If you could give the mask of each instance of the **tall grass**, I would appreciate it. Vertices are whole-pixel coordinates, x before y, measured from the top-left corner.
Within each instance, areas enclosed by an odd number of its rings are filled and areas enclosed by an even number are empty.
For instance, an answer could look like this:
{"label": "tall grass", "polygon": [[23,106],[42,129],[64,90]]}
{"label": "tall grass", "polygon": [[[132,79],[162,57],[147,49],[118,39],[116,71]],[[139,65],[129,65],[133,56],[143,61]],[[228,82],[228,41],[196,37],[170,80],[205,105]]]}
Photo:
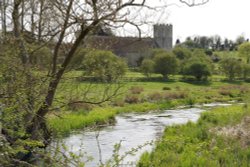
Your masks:
{"label": "tall grass", "polygon": [[189,122],[191,123],[184,125],[175,126],[166,128],[163,138],[157,144],[155,150],[151,153],[146,152],[142,155],[140,160],[137,166],[142,167],[146,167],[150,166],[154,167],[179,166],[187,167],[196,166],[214,167],[219,166],[236,166],[234,167],[242,166],[242,167],[250,165],[250,148],[242,148],[240,144],[237,139],[227,137],[220,135],[215,134],[217,133],[210,131],[215,127],[220,127],[230,125],[234,125],[240,122],[245,115],[250,115],[250,110],[241,106],[234,106],[230,107],[226,107],[218,108],[208,112],[203,113],[197,124]]}
{"label": "tall grass", "polygon": [[56,134],[57,135],[66,135],[75,130],[79,129],[83,129],[87,127],[94,127],[98,125],[108,124],[113,122],[114,120],[115,115],[120,113],[137,112],[146,112],[154,110],[168,109],[173,107],[178,104],[174,102],[167,102],[163,103],[145,103],[126,105],[126,107],[116,107],[96,108],[90,112],[87,113],[84,111],[73,112],[61,114],[60,118],[56,116],[50,117],[48,118],[48,122],[49,126]]}

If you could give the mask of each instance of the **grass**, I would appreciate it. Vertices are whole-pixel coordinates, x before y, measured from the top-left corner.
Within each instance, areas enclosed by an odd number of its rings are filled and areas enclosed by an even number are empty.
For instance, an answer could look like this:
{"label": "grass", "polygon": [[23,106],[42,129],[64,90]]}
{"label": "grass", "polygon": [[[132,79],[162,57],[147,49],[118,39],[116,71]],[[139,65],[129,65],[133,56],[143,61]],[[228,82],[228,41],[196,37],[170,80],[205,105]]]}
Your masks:
{"label": "grass", "polygon": [[217,108],[212,110],[208,112],[204,112],[198,122],[199,123],[189,123],[185,125],[180,125],[166,128],[163,136],[161,140],[157,144],[155,150],[151,153],[146,152],[142,155],[140,160],[138,164],[139,167],[146,167],[150,166],[154,167],[177,166],[189,167],[194,166],[208,166],[206,167],[214,166],[212,167],[221,166],[248,166],[250,163],[250,147],[242,148],[237,138],[232,138],[217,134],[210,130],[216,127],[232,126],[239,123],[245,115],[250,115],[250,110],[238,105],[238,106],[227,107]]}
{"label": "grass", "polygon": [[98,127],[98,125],[106,125],[110,123],[114,122],[114,118],[116,114],[122,113],[135,112],[145,112],[155,110],[171,108],[177,104],[174,102],[171,103],[148,103],[132,104],[128,105],[125,107],[116,107],[96,108],[91,111],[92,112],[81,111],[64,113],[59,116],[61,117],[55,116],[49,116],[48,123],[50,128],[55,132],[57,136],[64,136],[69,134],[75,130],[83,129],[89,127]]}
{"label": "grass", "polygon": [[[48,117],[49,125],[56,134],[69,134],[71,131],[101,124],[107,124],[111,122],[116,114],[127,112],[142,112],[154,110],[165,109],[180,105],[192,105],[196,103],[224,102],[234,100],[240,101],[246,98],[249,93],[250,85],[243,82],[231,83],[218,81],[206,83],[196,83],[175,81],[147,82],[132,81],[128,82],[124,82],[120,90],[121,94],[112,100],[112,102],[106,102],[100,107],[96,107],[85,105],[75,106],[76,110],[72,112],[71,108],[67,107],[58,112],[54,113],[60,117],[53,116],[53,114]],[[75,78],[81,75],[81,72],[71,72],[66,74],[67,76],[59,86],[58,92],[54,106],[60,106],[61,102],[74,101],[80,101],[85,97],[86,89],[88,90],[88,97],[102,98],[106,89],[107,85],[103,84],[88,84],[90,83],[76,81]],[[130,72],[126,75],[129,77],[144,77],[139,72]],[[130,98],[129,104],[125,99],[125,97]],[[111,90],[117,86],[121,85],[112,85]],[[99,100],[93,98],[90,100]],[[86,108],[90,108],[88,112]]]}

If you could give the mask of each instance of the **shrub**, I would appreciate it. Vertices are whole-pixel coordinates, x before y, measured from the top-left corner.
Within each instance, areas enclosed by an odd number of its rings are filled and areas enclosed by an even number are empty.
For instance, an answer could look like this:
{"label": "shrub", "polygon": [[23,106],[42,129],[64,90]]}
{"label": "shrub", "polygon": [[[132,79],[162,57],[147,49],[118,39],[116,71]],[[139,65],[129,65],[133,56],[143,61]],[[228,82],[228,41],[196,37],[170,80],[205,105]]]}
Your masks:
{"label": "shrub", "polygon": [[114,101],[113,104],[115,106],[124,107],[125,103],[123,99],[118,99]]}
{"label": "shrub", "polygon": [[155,72],[160,74],[165,78],[167,79],[170,74],[174,74],[177,73],[179,63],[178,62],[177,58],[173,54],[166,52],[167,53],[162,53],[155,56],[153,60],[154,60],[155,64]]}
{"label": "shrub", "polygon": [[68,67],[70,69],[78,70],[79,69],[83,68],[83,62],[85,55],[89,52],[91,51],[89,49],[81,48],[79,49],[78,49],[76,53],[74,55]]}
{"label": "shrub", "polygon": [[148,95],[148,99],[151,101],[159,101],[163,99],[163,98],[162,94],[158,92],[154,92],[154,93]]}
{"label": "shrub", "polygon": [[85,75],[94,77],[97,80],[104,82],[112,82],[117,80],[124,76],[126,71],[126,64],[124,60],[115,55],[112,52],[108,51],[96,50],[87,53],[84,59],[84,73]]}
{"label": "shrub", "polygon": [[177,58],[181,60],[190,58],[191,57],[191,53],[190,49],[183,47],[178,46],[173,49],[173,53],[175,54]]}
{"label": "shrub", "polygon": [[140,101],[138,96],[136,95],[127,95],[125,98],[125,102],[131,104],[135,103],[139,103]]}
{"label": "shrub", "polygon": [[169,87],[163,87],[163,90],[171,90],[171,88]]}
{"label": "shrub", "polygon": [[184,91],[180,92],[168,92],[164,93],[163,97],[165,97],[163,98],[167,100],[178,99],[182,99],[187,97],[189,95],[185,92]]}
{"label": "shrub", "polygon": [[78,102],[74,103],[72,100],[72,102],[68,104],[68,108],[73,111],[79,111],[80,110],[89,111],[93,109],[93,105],[86,103],[76,103]]}
{"label": "shrub", "polygon": [[52,55],[52,51],[49,48],[44,46],[44,47],[39,48],[39,47],[34,45],[30,45],[29,48],[30,60],[28,60],[32,63],[30,64],[36,65],[42,68],[49,68],[51,64]]}
{"label": "shrub", "polygon": [[141,67],[140,65],[140,70],[146,77],[150,77],[153,72],[154,72],[154,68],[155,64],[153,60],[148,59],[144,59],[142,62]]}
{"label": "shrub", "polygon": [[199,81],[203,79],[203,80],[207,80],[207,77],[211,75],[211,71],[208,64],[200,62],[193,62],[191,63],[185,67],[185,71],[184,73],[185,75],[189,75],[193,76]]}
{"label": "shrub", "polygon": [[236,76],[240,76],[242,72],[242,62],[237,59],[233,57],[226,57],[228,58],[224,58],[220,63],[220,66],[222,70],[226,75],[230,81],[234,80]]}
{"label": "shrub", "polygon": [[142,87],[137,86],[133,86],[130,88],[130,92],[133,94],[139,94],[143,92],[144,90],[144,88]]}

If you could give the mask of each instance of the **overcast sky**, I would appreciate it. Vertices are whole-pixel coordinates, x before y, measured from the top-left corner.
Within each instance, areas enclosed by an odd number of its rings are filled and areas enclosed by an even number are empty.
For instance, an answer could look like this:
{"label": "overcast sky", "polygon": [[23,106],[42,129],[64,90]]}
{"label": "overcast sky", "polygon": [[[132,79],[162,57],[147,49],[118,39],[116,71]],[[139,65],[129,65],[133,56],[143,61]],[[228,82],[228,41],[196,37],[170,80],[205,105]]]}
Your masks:
{"label": "overcast sky", "polygon": [[[183,41],[189,36],[204,35],[206,36],[219,35],[223,38],[228,38],[234,41],[238,36],[243,35],[247,38],[250,38],[250,0],[210,0],[207,4],[200,6],[193,7],[189,7],[185,5],[180,3],[179,0],[148,0],[150,5],[156,5],[160,1],[161,3],[176,4],[166,8],[165,13],[158,12],[158,16],[155,14],[150,14],[145,18],[149,18],[155,23],[162,23],[166,24],[169,23],[173,24],[174,36],[174,43],[178,39]],[[147,25],[143,27],[144,32],[143,36],[152,36],[153,32],[152,26]],[[125,35],[134,35],[137,33],[127,28]]]}
{"label": "overcast sky", "polygon": [[[163,20],[159,22],[166,23],[172,23],[174,27],[174,39],[180,38],[182,42],[187,36],[202,35],[210,36],[211,35],[218,35],[229,38],[234,40],[238,35],[243,35],[248,39],[250,36],[250,0],[210,0],[210,2],[203,6],[191,7],[184,6],[180,7],[174,6],[168,8],[169,14],[167,21]],[[177,1],[173,0],[171,1]]]}
{"label": "overcast sky", "polygon": [[230,39],[234,39],[240,35],[245,35],[246,39],[250,37],[250,0],[210,0],[210,2],[205,5],[196,7],[169,7],[170,14],[169,15],[168,22],[172,23],[174,27],[174,38],[181,38],[183,41],[187,36],[200,35],[204,35],[208,36],[217,34],[223,37],[226,37]]}

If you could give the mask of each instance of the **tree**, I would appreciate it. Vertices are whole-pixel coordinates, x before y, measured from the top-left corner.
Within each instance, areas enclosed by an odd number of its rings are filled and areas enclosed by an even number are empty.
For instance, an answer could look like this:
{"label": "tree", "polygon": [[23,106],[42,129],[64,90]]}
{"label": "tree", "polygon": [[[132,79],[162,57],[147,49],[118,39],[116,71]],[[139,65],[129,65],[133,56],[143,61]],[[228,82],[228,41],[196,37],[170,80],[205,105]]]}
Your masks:
{"label": "tree", "polygon": [[200,49],[197,49],[192,52],[192,56],[188,59],[187,59],[183,65],[182,73],[185,75],[190,75],[194,76],[197,80],[201,80],[202,79],[207,80],[207,77],[211,75],[213,67],[211,59],[205,54],[204,50]]}
{"label": "tree", "polygon": [[151,75],[154,71],[155,64],[153,60],[149,59],[144,59],[142,62],[141,66],[140,67],[141,72],[147,77],[150,77]]}
{"label": "tree", "polygon": [[203,79],[203,80],[207,80],[207,77],[211,75],[211,68],[210,70],[209,65],[203,62],[191,62],[191,63],[187,65],[184,69],[184,74],[187,75],[191,75],[193,76],[199,81]]}
{"label": "tree", "polygon": [[[12,29],[11,34],[12,34],[10,42],[9,50],[4,53],[5,56],[1,57],[1,93],[1,104],[4,116],[2,134],[6,148],[12,148],[8,154],[0,155],[5,157],[0,159],[10,160],[13,166],[28,166],[26,163],[32,153],[36,152],[38,147],[45,147],[49,144],[51,136],[46,124],[47,116],[53,109],[53,104],[58,86],[70,63],[79,47],[85,42],[86,37],[90,34],[100,25],[104,25],[108,27],[122,27],[127,24],[133,25],[137,29],[140,35],[140,24],[137,15],[144,8],[149,10],[153,8],[147,5],[146,0],[130,0],[126,1],[118,0],[107,0],[103,1],[91,0],[75,1],[77,0],[55,0],[51,1],[47,0],[13,0],[8,2],[7,8],[1,8],[2,20],[12,24],[6,29]],[[26,43],[23,37],[23,32],[26,29],[32,33],[40,47],[45,46],[49,47],[53,53],[50,59],[50,65],[51,69],[41,72],[43,74],[38,75],[31,65],[31,56]],[[196,1],[180,1],[190,6],[196,5]],[[86,101],[89,103],[99,104],[111,98],[107,97],[98,102]],[[80,34],[76,37],[72,37],[75,32]],[[34,10],[36,5],[38,6],[37,11]],[[6,18],[6,12],[10,12]],[[3,30],[6,24],[3,22]],[[144,19],[142,23],[146,23]]]}
{"label": "tree", "polygon": [[191,56],[191,51],[187,48],[178,46],[173,49],[173,53],[175,54],[177,58],[181,60],[190,58]]}
{"label": "tree", "polygon": [[167,52],[165,53],[159,54],[155,56],[153,60],[154,60],[155,64],[155,72],[163,75],[164,78],[168,79],[168,76],[171,74],[175,74],[177,72],[178,68],[178,62],[177,58],[171,53]]}
{"label": "tree", "polygon": [[226,75],[230,81],[234,80],[236,76],[240,76],[242,73],[242,62],[235,58],[231,57],[227,57],[222,60],[221,59],[220,66],[222,70]]}
{"label": "tree", "polygon": [[243,76],[244,80],[248,80],[248,79],[250,75],[250,64],[248,64],[244,63],[243,66]]}
{"label": "tree", "polygon": [[249,63],[250,63],[250,43],[248,42],[244,42],[246,43],[242,43],[238,48],[239,53],[240,55],[241,56],[246,58],[246,62]]}
{"label": "tree", "polygon": [[96,50],[88,53],[86,55],[83,61],[83,65],[84,73],[85,76],[90,76],[95,78],[95,80],[105,82],[112,82],[116,81],[120,78],[125,75],[126,67],[125,61],[112,53],[113,52],[108,51]]}

